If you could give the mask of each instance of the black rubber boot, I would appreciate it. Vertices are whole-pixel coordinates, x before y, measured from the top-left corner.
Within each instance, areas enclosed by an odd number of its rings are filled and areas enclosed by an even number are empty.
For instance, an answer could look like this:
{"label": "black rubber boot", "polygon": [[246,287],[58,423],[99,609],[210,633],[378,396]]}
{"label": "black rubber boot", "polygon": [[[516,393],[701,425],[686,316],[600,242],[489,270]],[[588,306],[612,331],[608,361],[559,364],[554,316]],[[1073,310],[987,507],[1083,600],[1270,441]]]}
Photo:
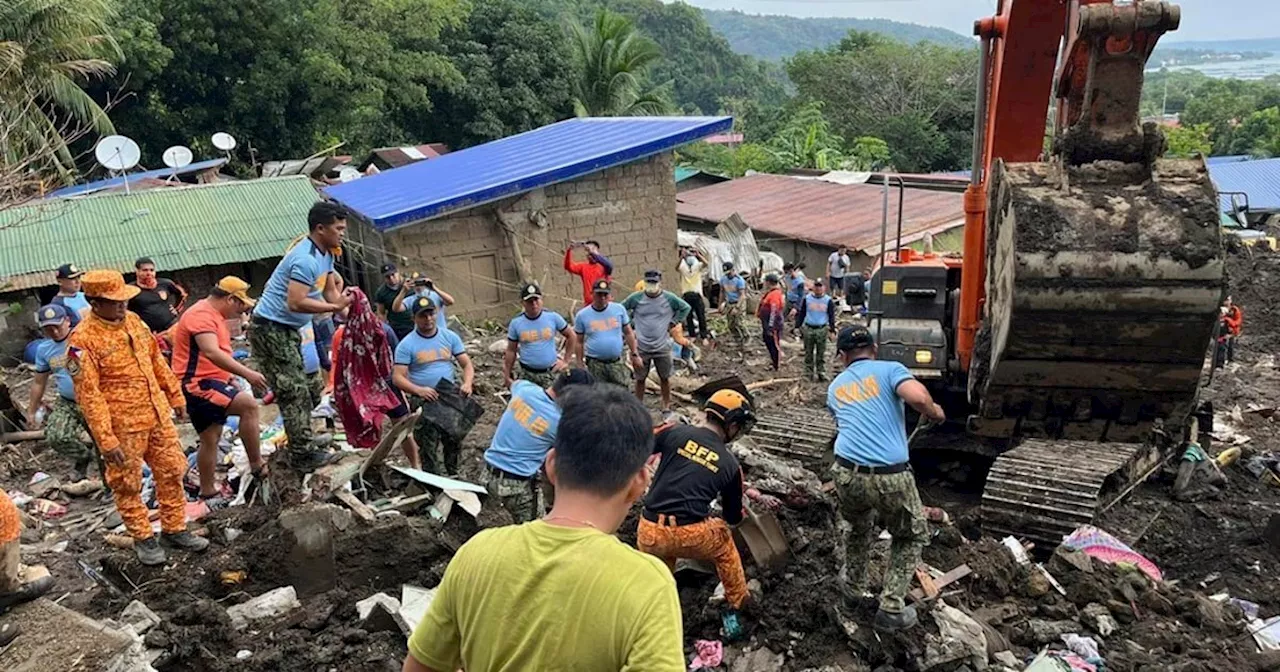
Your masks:
{"label": "black rubber boot", "polygon": [[906,630],[916,626],[919,623],[915,606],[907,605],[902,612],[896,613],[887,612],[882,609],[877,611],[873,624],[874,629],[886,632],[890,632]]}
{"label": "black rubber boot", "polygon": [[37,580],[25,583],[13,592],[0,594],[0,613],[13,606],[34,600],[48,593],[53,587],[55,582],[53,576],[44,576]]}

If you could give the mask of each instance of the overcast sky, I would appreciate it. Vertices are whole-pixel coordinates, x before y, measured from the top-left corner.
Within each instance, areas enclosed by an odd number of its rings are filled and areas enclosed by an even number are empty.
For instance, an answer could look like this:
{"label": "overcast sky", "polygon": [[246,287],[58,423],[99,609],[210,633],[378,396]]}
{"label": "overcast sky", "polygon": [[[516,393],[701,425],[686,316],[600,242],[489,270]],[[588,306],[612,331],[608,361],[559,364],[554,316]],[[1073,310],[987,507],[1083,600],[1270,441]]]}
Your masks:
{"label": "overcast sky", "polygon": [[[978,17],[994,13],[996,0],[685,0],[696,6],[718,9],[735,9],[758,14],[783,14],[808,17],[837,16],[865,18],[884,18],[927,25],[942,26],[967,35],[971,33],[973,21]],[[1179,0],[1183,13],[1181,28],[1171,36],[1171,41],[1244,39],[1280,36],[1280,3],[1275,0]]]}

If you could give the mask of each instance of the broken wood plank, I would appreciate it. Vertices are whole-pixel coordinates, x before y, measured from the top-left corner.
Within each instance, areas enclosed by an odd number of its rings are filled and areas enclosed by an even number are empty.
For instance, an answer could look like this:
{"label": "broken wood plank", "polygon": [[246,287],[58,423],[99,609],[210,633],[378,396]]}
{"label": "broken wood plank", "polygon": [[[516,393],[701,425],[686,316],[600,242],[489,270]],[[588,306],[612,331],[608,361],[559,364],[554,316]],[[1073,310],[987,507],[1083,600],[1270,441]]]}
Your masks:
{"label": "broken wood plank", "polygon": [[312,492],[326,495],[340,489],[358,475],[365,460],[364,455],[359,453],[346,453],[334,463],[325,465],[314,471],[310,483]]}
{"label": "broken wood plank", "polygon": [[[949,585],[973,573],[968,564],[962,564],[948,572],[934,581],[936,589],[940,591]],[[910,596],[914,601],[925,601],[926,597],[923,590],[918,588],[911,591]]]}
{"label": "broken wood plank", "polygon": [[753,391],[777,384],[783,384],[799,382],[800,378],[793,377],[791,378],[776,378],[750,383],[745,386],[748,391]]}
{"label": "broken wood plank", "polygon": [[372,468],[382,463],[394,448],[400,445],[414,428],[421,415],[421,408],[410,414],[392,422],[373,451],[364,461],[360,468],[358,473],[362,477]]}
{"label": "broken wood plank", "polygon": [[396,499],[384,505],[377,508],[377,512],[392,511],[398,511],[403,513],[414,509],[425,503],[434,501],[435,495],[428,493],[420,495]]}
{"label": "broken wood plank", "polygon": [[44,430],[30,430],[28,431],[18,431],[6,432],[0,435],[0,443],[16,443],[25,441],[42,440],[46,437]]}
{"label": "broken wood plank", "polygon": [[376,519],[376,514],[373,509],[360,500],[355,494],[345,489],[339,489],[333,493],[334,497],[346,504],[358,517],[370,523]]}
{"label": "broken wood plank", "polygon": [[940,590],[933,578],[922,566],[918,566],[915,571],[916,578],[919,582],[924,595],[928,599],[933,600],[939,595]]}

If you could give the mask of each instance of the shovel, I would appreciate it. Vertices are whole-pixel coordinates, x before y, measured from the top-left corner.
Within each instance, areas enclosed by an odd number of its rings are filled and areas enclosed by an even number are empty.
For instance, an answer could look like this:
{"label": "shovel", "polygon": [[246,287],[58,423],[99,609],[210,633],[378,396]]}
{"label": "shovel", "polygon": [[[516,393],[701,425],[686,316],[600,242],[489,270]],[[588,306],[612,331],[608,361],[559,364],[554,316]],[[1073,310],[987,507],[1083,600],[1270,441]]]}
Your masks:
{"label": "shovel", "polygon": [[757,565],[765,570],[776,570],[786,563],[789,558],[789,546],[785,535],[775,514],[769,511],[757,514],[748,506],[746,516],[736,531],[751,553]]}

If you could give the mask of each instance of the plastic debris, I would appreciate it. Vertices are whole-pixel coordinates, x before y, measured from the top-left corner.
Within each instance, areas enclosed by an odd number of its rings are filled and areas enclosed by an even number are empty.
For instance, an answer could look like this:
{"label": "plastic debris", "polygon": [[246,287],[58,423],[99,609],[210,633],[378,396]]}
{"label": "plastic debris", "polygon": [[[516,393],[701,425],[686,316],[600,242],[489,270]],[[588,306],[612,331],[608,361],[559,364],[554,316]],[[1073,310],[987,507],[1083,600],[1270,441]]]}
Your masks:
{"label": "plastic debris", "polygon": [[35,499],[31,496],[21,491],[8,491],[7,493],[13,503],[17,507],[22,508]]}
{"label": "plastic debris", "polygon": [[437,589],[427,589],[407,584],[402,585],[401,606],[398,613],[411,631],[415,629],[418,623],[423,617],[437,593]]}
{"label": "plastic debris", "polygon": [[1133,564],[1155,581],[1162,581],[1162,574],[1159,568],[1148,559],[1112,535],[1094,526],[1086,525],[1078,528],[1063,541],[1063,545],[1070,549],[1080,550],[1089,556],[1110,564]]}
{"label": "plastic debris", "polygon": [[63,516],[67,513],[67,507],[51,500],[43,499],[35,499],[32,503],[32,508],[46,520],[59,518]]}
{"label": "plastic debris", "polygon": [[398,613],[402,605],[399,600],[389,595],[380,592],[356,603],[357,613],[360,620],[364,620],[368,619],[374,608],[380,605],[391,613]]}
{"label": "plastic debris", "polygon": [[707,669],[719,667],[723,659],[723,643],[717,640],[696,640],[695,647],[696,654],[690,663],[690,670]]}
{"label": "plastic debris", "polygon": [[240,661],[246,660],[252,656],[252,652],[249,650],[239,650],[236,654],[236,659]]}
{"label": "plastic debris", "polygon": [[1001,542],[1010,552],[1019,564],[1025,564],[1029,563],[1030,559],[1025,549],[1019,541],[1013,536],[1006,536]]}

